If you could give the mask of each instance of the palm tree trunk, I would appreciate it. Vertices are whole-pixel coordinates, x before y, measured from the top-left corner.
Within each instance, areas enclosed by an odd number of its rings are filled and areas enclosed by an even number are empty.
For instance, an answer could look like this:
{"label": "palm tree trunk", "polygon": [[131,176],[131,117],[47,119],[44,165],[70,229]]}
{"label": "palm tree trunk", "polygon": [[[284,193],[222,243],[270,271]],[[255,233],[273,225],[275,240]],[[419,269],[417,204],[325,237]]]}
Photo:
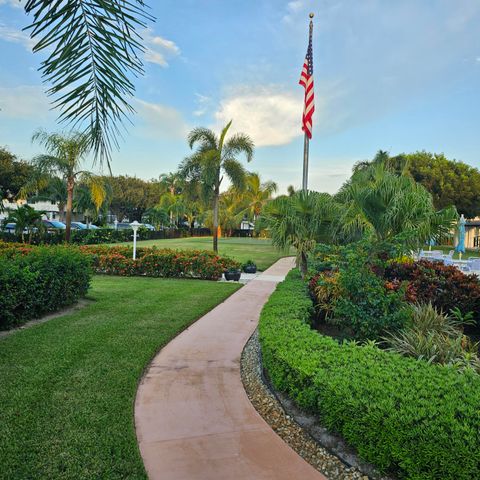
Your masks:
{"label": "palm tree trunk", "polygon": [[302,252],[299,259],[299,268],[301,275],[302,279],[306,279],[305,278],[308,272],[308,265],[307,254],[304,252]]}
{"label": "palm tree trunk", "polygon": [[73,197],[74,181],[72,177],[67,180],[67,193],[66,216],[66,228],[65,239],[68,244],[70,242],[71,230],[72,211],[73,203]]}
{"label": "palm tree trunk", "polygon": [[218,230],[219,196],[219,188],[217,185],[215,188],[214,200],[213,221],[213,249],[215,253],[218,253]]}

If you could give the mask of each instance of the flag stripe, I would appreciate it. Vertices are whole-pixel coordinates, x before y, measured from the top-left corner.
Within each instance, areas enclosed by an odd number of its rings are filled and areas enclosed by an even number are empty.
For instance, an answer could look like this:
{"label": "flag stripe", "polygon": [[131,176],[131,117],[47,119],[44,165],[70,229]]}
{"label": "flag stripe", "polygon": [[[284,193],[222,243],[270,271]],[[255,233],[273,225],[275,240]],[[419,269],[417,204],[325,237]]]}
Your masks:
{"label": "flag stripe", "polygon": [[302,129],[310,139],[312,138],[313,114],[315,110],[314,99],[314,90],[313,67],[312,33],[313,25],[310,23],[309,42],[307,52],[300,76],[299,84],[305,89],[304,104],[304,109],[302,117]]}

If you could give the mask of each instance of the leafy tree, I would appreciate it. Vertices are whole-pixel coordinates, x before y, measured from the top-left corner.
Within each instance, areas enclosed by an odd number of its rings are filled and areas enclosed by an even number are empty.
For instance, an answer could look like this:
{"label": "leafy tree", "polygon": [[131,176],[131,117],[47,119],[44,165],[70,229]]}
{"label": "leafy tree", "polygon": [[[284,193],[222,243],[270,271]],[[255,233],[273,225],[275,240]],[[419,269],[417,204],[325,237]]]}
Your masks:
{"label": "leafy tree", "polygon": [[25,187],[25,191],[41,186],[45,187],[52,176],[60,176],[66,183],[67,192],[66,213],[66,242],[70,241],[74,188],[79,179],[82,183],[89,185],[94,203],[99,209],[105,198],[106,192],[101,178],[93,175],[89,172],[81,169],[83,160],[90,150],[90,140],[85,134],[75,132],[65,135],[54,133],[50,134],[40,129],[33,136],[33,141],[36,141],[46,149],[46,154],[36,156],[32,161],[40,174],[35,180]]}
{"label": "leafy tree", "polygon": [[28,243],[31,243],[32,235],[35,229],[42,229],[43,226],[42,221],[42,215],[46,212],[37,211],[32,207],[28,205],[22,205],[21,207],[9,212],[8,216],[4,222],[7,223],[11,222],[15,223],[15,232],[17,235],[21,235],[22,241],[25,244],[25,230],[28,234]]}
{"label": "leafy tree", "polygon": [[121,221],[126,218],[130,221],[136,220],[140,221],[144,212],[148,209],[157,205],[159,201],[162,190],[159,182],[148,182],[137,177],[123,176],[113,176],[111,177],[103,177],[105,183],[109,185],[112,193],[110,207],[111,211],[115,214],[118,220]]}
{"label": "leafy tree", "polygon": [[143,66],[140,56],[144,49],[138,30],[144,29],[153,18],[147,12],[147,6],[143,0],[74,0],[62,1],[40,0],[25,0],[24,5],[25,12],[34,16],[29,28],[31,38],[37,42],[33,48],[34,52],[45,51],[47,55],[40,68],[44,80],[51,85],[47,93],[55,98],[53,105],[60,110],[59,120],[73,125],[75,129],[85,126],[82,133],[100,160],[105,159],[109,162],[112,145],[117,146],[117,140],[123,120],[134,111],[129,102],[135,90],[131,78],[143,74]]}
{"label": "leafy tree", "polygon": [[6,148],[0,146],[0,188],[1,194],[0,199],[6,198],[8,199],[12,199],[16,197],[23,186],[33,174],[33,167],[29,163],[17,159],[17,157]]}
{"label": "leafy tree", "polygon": [[226,141],[226,137],[232,122],[230,121],[223,129],[218,137],[212,130],[204,128],[196,128],[191,131],[188,138],[190,148],[197,146],[196,152],[181,163],[180,170],[183,178],[197,181],[202,185],[207,198],[213,198],[213,250],[218,253],[218,238],[220,187],[226,175],[236,190],[244,190],[246,181],[246,171],[236,157],[240,154],[244,153],[248,162],[253,159],[254,146],[252,141],[247,135],[240,133],[233,135]]}

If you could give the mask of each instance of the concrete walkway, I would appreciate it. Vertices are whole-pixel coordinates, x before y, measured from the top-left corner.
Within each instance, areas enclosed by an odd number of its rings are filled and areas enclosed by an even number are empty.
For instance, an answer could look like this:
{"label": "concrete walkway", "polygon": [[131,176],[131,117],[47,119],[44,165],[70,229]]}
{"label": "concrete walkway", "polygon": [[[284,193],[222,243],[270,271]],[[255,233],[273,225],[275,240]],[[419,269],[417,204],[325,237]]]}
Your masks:
{"label": "concrete walkway", "polygon": [[244,390],[240,375],[240,356],[246,342],[256,327],[261,309],[277,284],[293,266],[293,259],[287,258],[281,260],[218,306],[173,340],[155,357],[138,390],[135,405],[135,422],[140,449],[150,480],[280,480],[284,479],[321,480],[325,478],[299,456],[278,437],[252,406]]}

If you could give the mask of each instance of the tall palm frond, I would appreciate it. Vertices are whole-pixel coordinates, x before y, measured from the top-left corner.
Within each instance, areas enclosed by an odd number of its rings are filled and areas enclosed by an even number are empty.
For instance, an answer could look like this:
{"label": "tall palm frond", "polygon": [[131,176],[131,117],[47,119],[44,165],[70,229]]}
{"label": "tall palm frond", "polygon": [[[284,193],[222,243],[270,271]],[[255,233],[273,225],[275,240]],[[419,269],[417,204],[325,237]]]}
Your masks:
{"label": "tall palm frond", "polygon": [[37,42],[33,48],[34,52],[46,51],[48,55],[40,67],[44,80],[51,85],[46,94],[53,97],[53,107],[60,109],[59,120],[68,123],[86,135],[97,159],[110,163],[112,146],[117,147],[120,128],[134,110],[130,102],[135,90],[131,77],[143,74],[143,66],[140,56],[144,49],[138,30],[146,27],[148,22],[153,20],[143,0],[114,0],[107,2],[103,0],[26,0],[24,10],[33,16],[32,22],[26,29],[30,31],[31,38]]}

